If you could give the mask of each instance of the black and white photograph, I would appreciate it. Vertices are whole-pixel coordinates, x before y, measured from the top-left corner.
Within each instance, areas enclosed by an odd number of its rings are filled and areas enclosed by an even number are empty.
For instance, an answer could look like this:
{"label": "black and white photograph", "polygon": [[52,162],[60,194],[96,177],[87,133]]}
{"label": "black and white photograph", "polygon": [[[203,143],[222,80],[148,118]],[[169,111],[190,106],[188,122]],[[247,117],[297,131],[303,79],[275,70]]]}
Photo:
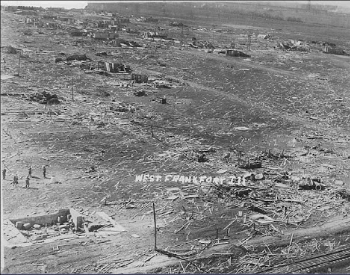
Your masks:
{"label": "black and white photograph", "polygon": [[1,1],[1,274],[191,274],[195,273],[230,274],[350,274],[350,1],[101,1]]}

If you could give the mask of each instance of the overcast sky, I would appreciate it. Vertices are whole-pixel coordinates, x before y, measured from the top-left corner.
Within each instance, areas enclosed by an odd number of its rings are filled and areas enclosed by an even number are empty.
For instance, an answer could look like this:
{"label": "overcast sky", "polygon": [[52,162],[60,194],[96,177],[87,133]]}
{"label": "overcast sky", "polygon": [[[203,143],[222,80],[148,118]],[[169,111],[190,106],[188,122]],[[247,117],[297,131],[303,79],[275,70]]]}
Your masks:
{"label": "overcast sky", "polygon": [[[97,2],[95,1],[1,1],[1,5],[7,6],[10,5],[30,6],[51,7],[63,7],[68,9],[73,8],[84,8],[87,4],[89,2]],[[350,1],[311,1],[311,3],[321,4],[326,5],[335,5],[343,7],[347,7],[350,8]],[[309,2],[307,1],[280,1],[283,2],[281,3],[286,2],[307,3]],[[103,2],[118,2],[116,1],[100,1]]]}
{"label": "overcast sky", "polygon": [[61,7],[69,9],[74,8],[83,8],[87,5],[88,1],[1,1],[1,5],[8,6],[34,6],[47,8],[48,7]]}

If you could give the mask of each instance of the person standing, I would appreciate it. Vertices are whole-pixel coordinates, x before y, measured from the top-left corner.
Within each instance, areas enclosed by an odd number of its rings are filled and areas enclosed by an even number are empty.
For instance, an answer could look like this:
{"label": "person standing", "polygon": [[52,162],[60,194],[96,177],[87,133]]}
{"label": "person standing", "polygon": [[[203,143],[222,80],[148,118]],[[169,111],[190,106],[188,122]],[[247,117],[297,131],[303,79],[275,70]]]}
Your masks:
{"label": "person standing", "polygon": [[27,177],[25,183],[26,183],[25,188],[29,188],[29,180],[30,182],[29,177]]}
{"label": "person standing", "polygon": [[6,176],[6,171],[7,171],[5,167],[2,171],[3,180],[5,180]]}
{"label": "person standing", "polygon": [[32,175],[32,167],[30,166],[28,170],[28,177],[27,178],[31,177],[30,178],[33,176]]}
{"label": "person standing", "polygon": [[13,179],[13,184],[15,184],[13,185],[18,184],[18,177],[16,174]]}
{"label": "person standing", "polygon": [[46,165],[44,165],[43,168],[43,177],[46,178],[46,171],[47,173],[46,169]]}

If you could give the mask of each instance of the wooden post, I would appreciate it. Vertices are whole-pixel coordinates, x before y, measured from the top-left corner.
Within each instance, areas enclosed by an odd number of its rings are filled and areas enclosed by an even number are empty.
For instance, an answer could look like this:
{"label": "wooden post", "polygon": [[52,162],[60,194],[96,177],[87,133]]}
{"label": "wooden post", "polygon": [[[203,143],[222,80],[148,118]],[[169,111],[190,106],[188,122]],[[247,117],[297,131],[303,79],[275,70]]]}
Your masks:
{"label": "wooden post", "polygon": [[157,248],[157,244],[156,240],[157,234],[156,219],[155,203],[153,201],[153,207],[154,223],[154,249],[156,252]]}
{"label": "wooden post", "polygon": [[21,58],[20,60],[21,54],[21,49],[19,52],[19,61],[18,72],[18,76],[20,76],[20,64],[21,66],[20,62]]}
{"label": "wooden post", "polygon": [[72,101],[74,101],[74,97],[73,84],[73,77],[72,79],[71,86],[72,92],[71,90]]}

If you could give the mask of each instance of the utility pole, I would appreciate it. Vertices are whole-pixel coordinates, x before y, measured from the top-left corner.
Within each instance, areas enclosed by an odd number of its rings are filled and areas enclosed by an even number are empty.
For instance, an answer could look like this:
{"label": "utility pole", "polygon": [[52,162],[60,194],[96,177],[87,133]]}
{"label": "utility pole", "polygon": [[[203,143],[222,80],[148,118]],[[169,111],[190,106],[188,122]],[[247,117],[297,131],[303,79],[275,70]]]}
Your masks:
{"label": "utility pole", "polygon": [[21,56],[22,50],[19,50],[19,59],[18,63],[19,61],[18,70],[18,76],[20,76],[20,72],[21,60]]}
{"label": "utility pole", "polygon": [[183,29],[183,23],[181,23],[181,46],[183,43],[184,38]]}
{"label": "utility pole", "polygon": [[73,83],[73,79],[72,77],[71,86],[71,91],[72,101],[74,101],[74,96]]}
{"label": "utility pole", "polygon": [[252,36],[249,32],[247,36],[248,36],[247,46],[247,50],[250,51],[251,43],[251,36]]}

